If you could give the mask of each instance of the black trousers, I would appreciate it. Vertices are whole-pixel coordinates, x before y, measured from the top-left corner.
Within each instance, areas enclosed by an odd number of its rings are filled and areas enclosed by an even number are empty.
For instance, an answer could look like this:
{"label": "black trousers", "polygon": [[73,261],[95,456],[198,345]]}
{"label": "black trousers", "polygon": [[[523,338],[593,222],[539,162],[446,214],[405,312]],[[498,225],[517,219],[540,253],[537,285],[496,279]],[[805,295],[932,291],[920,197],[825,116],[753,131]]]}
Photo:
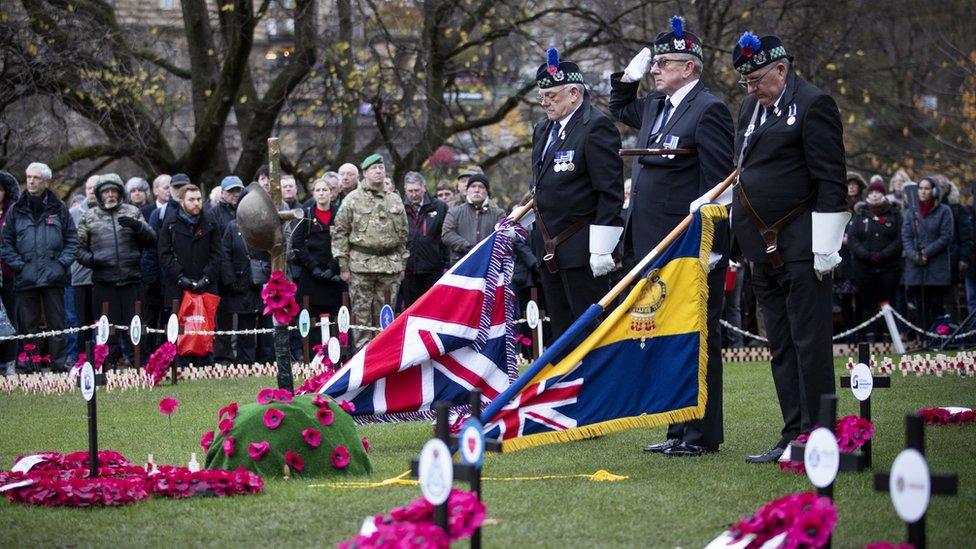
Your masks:
{"label": "black trousers", "polygon": [[[213,348],[214,358],[215,362],[227,364],[233,363],[234,357],[232,336],[228,335],[219,335],[214,337]],[[216,311],[215,318],[216,331],[231,331],[233,328],[233,318],[234,314],[229,310],[229,306],[226,301],[221,300]]]}
{"label": "black trousers", "polygon": [[[64,308],[64,287],[46,287],[20,291],[16,294],[18,327],[21,334],[35,333],[40,331],[42,317],[47,330],[60,330],[64,328],[65,319]],[[51,368],[55,370],[65,369],[65,339],[64,335],[52,337],[42,338],[32,342],[37,346],[35,354],[51,354]],[[40,350],[46,344],[46,353]],[[32,340],[23,340],[24,344]]]}
{"label": "black trousers", "polygon": [[411,305],[433,286],[441,276],[441,273],[417,273],[405,275],[400,286],[400,291],[402,299],[402,308],[405,309]]}
{"label": "black trousers", "polygon": [[[275,362],[273,343],[273,334],[268,333],[264,334],[237,334],[237,346],[236,363],[248,365],[255,363],[271,363]],[[272,328],[273,323],[270,316],[261,315],[257,313],[247,314],[237,313],[237,330],[243,330],[259,328]]]}
{"label": "black trousers", "polygon": [[709,272],[707,278],[708,289],[707,318],[708,337],[707,342],[707,351],[706,382],[708,394],[704,415],[703,419],[669,425],[667,437],[681,440],[686,443],[706,447],[717,447],[724,442],[723,417],[723,367],[721,354],[722,346],[722,335],[719,322],[724,306],[724,286],[726,269],[717,268]]}
{"label": "black trousers", "polygon": [[[93,324],[96,318],[93,314],[93,285],[88,284],[86,285],[76,285],[69,288],[73,293],[73,301],[77,326],[85,326]],[[77,352],[84,351],[86,341],[94,341],[95,330],[77,333]],[[101,314],[99,310],[99,318]]]}
{"label": "black trousers", "polygon": [[[92,312],[101,317],[103,304],[107,304],[108,308],[107,316],[111,325],[129,325],[135,313],[135,301],[142,301],[142,286],[139,282],[120,286],[99,284],[95,283],[91,290]],[[107,344],[109,351],[105,364],[110,366],[122,356],[122,343],[120,339],[120,334],[112,329],[109,336]],[[129,334],[125,331],[123,337],[127,338]]]}
{"label": "black trousers", "polygon": [[544,264],[540,269],[540,278],[547,308],[546,313],[550,318],[552,339],[549,344],[559,338],[577,318],[581,316],[589,306],[600,301],[609,291],[609,276],[594,277],[589,267],[562,269],[552,274]]}
{"label": "black trousers", "polygon": [[835,386],[832,351],[832,281],[829,275],[818,281],[812,260],[790,262],[779,268],[774,268],[768,263],[752,263],[753,289],[761,309],[771,354],[771,369],[784,423],[778,445],[784,447],[801,432],[809,432],[818,420],[821,394],[835,394]]}

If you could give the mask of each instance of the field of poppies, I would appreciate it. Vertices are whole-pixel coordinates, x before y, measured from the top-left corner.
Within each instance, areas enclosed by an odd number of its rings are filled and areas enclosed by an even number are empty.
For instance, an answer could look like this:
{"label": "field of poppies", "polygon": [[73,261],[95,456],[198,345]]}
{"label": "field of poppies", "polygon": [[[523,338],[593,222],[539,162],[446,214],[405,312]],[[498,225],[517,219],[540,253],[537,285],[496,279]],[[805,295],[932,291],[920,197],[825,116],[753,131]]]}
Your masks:
{"label": "field of poppies", "polygon": [[[766,502],[812,488],[805,475],[744,463],[744,455],[765,451],[777,438],[781,422],[767,363],[727,364],[725,371],[725,443],[718,454],[682,459],[643,454],[641,446],[664,439],[664,429],[622,432],[591,440],[486,457],[483,487],[488,519],[482,533],[486,547],[532,546],[699,547]],[[415,423],[359,427],[359,435],[367,438],[374,473],[368,477],[293,478],[265,481],[262,493],[229,497],[151,497],[121,507],[80,509],[36,507],[0,501],[0,542],[5,546],[266,546],[333,545],[356,534],[365,518],[408,503],[420,494],[416,486],[352,487],[335,483],[356,481],[376,483],[402,474],[432,432],[429,423]],[[217,427],[219,409],[232,401],[249,402],[274,379],[265,377],[233,380],[189,381],[173,386],[166,382],[151,390],[99,392],[99,448],[119,452],[135,464],[144,465],[151,453],[155,464],[186,465],[194,451],[202,464],[201,435]],[[87,449],[87,411],[80,395],[28,395],[18,392],[0,395],[0,469],[9,469],[18,455],[47,451],[66,453]],[[976,508],[976,453],[973,449],[976,423],[927,427],[926,453],[931,471],[959,474],[959,496],[933,496],[929,507],[928,538],[930,547],[964,547],[976,540],[976,523],[967,518]],[[874,393],[874,471],[887,470],[904,444],[904,414],[936,405],[976,407],[976,378],[902,375],[895,371],[891,388]],[[904,542],[906,529],[893,510],[888,494],[873,491],[873,471],[840,474],[835,490],[838,521],[833,540],[835,547],[862,547],[873,541]],[[846,389],[839,389],[839,415],[856,414],[857,403]],[[602,470],[627,479],[610,482],[597,482],[589,477]],[[836,374],[845,373],[839,359]]]}

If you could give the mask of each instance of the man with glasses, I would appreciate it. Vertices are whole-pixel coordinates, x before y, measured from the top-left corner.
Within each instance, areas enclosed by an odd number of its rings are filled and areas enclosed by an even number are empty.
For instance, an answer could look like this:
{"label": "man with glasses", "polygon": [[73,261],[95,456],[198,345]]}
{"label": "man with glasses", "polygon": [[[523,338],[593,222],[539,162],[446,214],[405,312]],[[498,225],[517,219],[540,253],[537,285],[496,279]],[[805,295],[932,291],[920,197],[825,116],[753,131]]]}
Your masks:
{"label": "man with glasses", "polygon": [[532,235],[533,251],[545,263],[541,270],[541,282],[551,321],[552,336],[556,339],[592,304],[600,300],[609,290],[609,275],[615,266],[613,252],[623,231],[621,213],[623,198],[622,162],[619,156],[621,144],[620,134],[610,119],[590,104],[580,69],[575,63],[559,60],[557,51],[552,47],[537,73],[540,102],[547,117],[534,128],[532,159],[536,219]]}
{"label": "man with glasses", "polygon": [[[732,171],[733,128],[731,114],[726,105],[703,86],[700,79],[703,71],[702,47],[699,37],[684,30],[684,20],[677,16],[671,18],[671,31],[659,33],[653,42],[653,54],[648,47],[638,53],[623,72],[611,74],[610,112],[618,120],[638,130],[637,148],[689,148],[698,150],[693,156],[644,156],[634,159],[632,170],[631,212],[624,236],[625,255],[639,261],[686,217],[691,203],[725,178]],[[713,257],[718,258],[708,276],[708,350],[707,377],[708,397],[704,419],[670,425],[665,442],[648,445],[643,450],[673,457],[696,456],[717,451],[723,441],[721,335],[718,322],[722,308],[725,270],[728,252],[728,223],[716,228]],[[637,98],[640,80],[649,69],[656,92]]]}
{"label": "man with glasses", "polygon": [[821,395],[835,392],[831,332],[832,323],[831,272],[840,262],[839,250],[850,213],[846,212],[845,155],[842,124],[838,107],[829,95],[799,78],[793,70],[791,58],[778,36],[758,37],[748,32],[741,37],[732,54],[733,67],[744,77],[740,82],[750,93],[742,105],[736,142],[739,176],[732,207],[733,235],[751,266],[753,289],[761,308],[772,357],[772,372],[784,422],[779,441],[767,452],[745,458],[749,463],[766,463],[778,460],[786,447],[797,435],[810,431],[818,418]]}

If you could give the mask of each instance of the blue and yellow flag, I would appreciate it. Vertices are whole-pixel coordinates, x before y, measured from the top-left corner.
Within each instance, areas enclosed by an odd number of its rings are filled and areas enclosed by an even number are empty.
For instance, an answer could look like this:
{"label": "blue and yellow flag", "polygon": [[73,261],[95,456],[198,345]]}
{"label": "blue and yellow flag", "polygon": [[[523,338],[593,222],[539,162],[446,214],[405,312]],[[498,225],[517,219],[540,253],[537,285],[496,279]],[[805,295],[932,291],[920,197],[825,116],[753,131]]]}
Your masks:
{"label": "blue and yellow flag", "polygon": [[[706,383],[707,339],[707,269],[715,223],[726,216],[725,207],[706,204],[694,217],[688,229],[651,263],[622,303],[580,343],[546,365],[503,407],[485,423],[485,438],[502,440],[504,452],[552,443],[577,440],[631,428],[656,426],[702,418],[708,393]],[[571,330],[560,339],[574,337]]]}

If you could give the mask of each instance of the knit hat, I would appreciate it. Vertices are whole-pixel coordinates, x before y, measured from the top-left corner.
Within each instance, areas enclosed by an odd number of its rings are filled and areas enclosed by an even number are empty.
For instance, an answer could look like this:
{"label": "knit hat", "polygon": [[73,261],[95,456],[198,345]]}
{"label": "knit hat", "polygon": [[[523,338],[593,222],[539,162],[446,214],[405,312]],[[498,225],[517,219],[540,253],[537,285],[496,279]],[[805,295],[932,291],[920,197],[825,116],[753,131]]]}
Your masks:
{"label": "knit hat", "polygon": [[869,194],[876,191],[884,195],[887,191],[883,182],[876,181],[867,186],[867,193]]}
{"label": "knit hat", "polygon": [[490,186],[488,178],[483,174],[473,174],[469,179],[467,183],[468,188],[473,183],[479,182],[483,184],[485,188],[487,193],[490,194]]}

